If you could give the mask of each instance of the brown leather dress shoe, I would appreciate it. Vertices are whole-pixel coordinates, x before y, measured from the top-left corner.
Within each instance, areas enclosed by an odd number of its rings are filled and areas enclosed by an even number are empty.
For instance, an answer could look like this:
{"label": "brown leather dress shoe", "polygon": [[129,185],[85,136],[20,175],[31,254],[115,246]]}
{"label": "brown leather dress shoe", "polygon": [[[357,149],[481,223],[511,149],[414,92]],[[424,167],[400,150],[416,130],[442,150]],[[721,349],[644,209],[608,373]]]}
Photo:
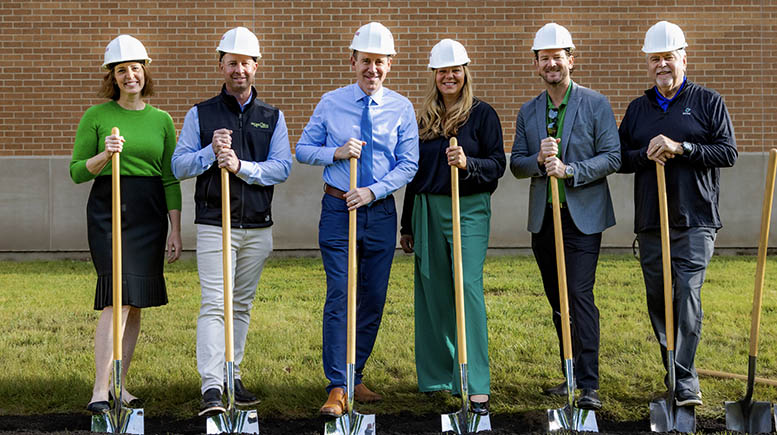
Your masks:
{"label": "brown leather dress shoe", "polygon": [[347,401],[344,389],[338,387],[332,389],[327,400],[320,410],[320,415],[331,417],[339,417],[343,415],[343,413],[347,411]]}
{"label": "brown leather dress shoe", "polygon": [[381,395],[370,390],[361,382],[354,387],[354,400],[361,402],[375,402],[380,401],[384,398]]}

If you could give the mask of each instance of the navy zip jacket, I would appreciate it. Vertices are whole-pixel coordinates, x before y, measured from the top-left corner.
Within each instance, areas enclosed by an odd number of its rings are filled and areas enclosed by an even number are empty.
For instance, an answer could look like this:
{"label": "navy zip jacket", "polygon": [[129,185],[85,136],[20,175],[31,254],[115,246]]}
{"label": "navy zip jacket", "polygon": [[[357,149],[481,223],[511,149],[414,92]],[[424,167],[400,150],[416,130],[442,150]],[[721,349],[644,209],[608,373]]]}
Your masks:
{"label": "navy zip jacket", "polygon": [[667,160],[665,167],[669,223],[670,228],[709,227],[719,229],[722,225],[718,209],[720,168],[733,166],[738,156],[732,123],[722,97],[717,92],[688,81],[684,88],[670,103],[666,111],[662,110],[657,101],[655,87],[647,90],[644,95],[632,101],[629,106],[619,128],[622,156],[621,173],[634,173],[635,233],[660,229],[655,162],[648,159],[646,154],[650,140],[661,133],[674,141],[691,143],[692,151]]}

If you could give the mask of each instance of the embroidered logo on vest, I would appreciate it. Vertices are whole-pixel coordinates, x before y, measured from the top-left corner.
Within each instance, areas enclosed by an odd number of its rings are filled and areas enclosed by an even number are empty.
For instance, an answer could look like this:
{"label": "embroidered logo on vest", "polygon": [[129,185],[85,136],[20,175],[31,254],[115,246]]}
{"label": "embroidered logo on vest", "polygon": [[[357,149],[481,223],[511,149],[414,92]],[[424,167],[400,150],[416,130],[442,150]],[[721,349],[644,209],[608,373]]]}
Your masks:
{"label": "embroidered logo on vest", "polygon": [[682,115],[686,115],[690,116],[691,114],[691,109],[690,107],[686,107],[683,112]]}
{"label": "embroidered logo on vest", "polygon": [[253,127],[258,128],[265,129],[269,129],[269,124],[268,124],[264,122],[252,122],[250,123]]}

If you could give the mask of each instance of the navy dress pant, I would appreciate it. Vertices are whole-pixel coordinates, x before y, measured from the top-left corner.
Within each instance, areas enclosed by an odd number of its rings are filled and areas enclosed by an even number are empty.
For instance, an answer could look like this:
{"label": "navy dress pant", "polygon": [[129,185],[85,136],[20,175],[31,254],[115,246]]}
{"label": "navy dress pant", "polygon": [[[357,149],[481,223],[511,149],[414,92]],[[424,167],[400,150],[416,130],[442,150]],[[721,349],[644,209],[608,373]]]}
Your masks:
{"label": "navy dress pant", "polygon": [[[357,254],[358,274],[356,320],[356,345],[355,384],[361,383],[364,366],[372,351],[381,321],[391,267],[396,245],[397,216],[393,195],[357,210]],[[348,253],[348,232],[349,214],[345,201],[324,193],[319,228],[319,243],[327,279],[327,293],[323,317],[323,363],[325,375],[330,381],[326,391],[346,385],[346,360]]]}
{"label": "navy dress pant", "polygon": [[[599,311],[595,304],[593,289],[601,242],[601,232],[589,235],[578,231],[566,207],[561,210],[565,261],[566,269],[574,370],[578,389],[599,389],[598,357],[599,353]],[[539,233],[532,233],[532,249],[541,274],[546,295],[553,311],[553,320],[558,338],[563,371],[563,352],[558,282],[552,210],[548,208],[545,214],[542,227]]]}

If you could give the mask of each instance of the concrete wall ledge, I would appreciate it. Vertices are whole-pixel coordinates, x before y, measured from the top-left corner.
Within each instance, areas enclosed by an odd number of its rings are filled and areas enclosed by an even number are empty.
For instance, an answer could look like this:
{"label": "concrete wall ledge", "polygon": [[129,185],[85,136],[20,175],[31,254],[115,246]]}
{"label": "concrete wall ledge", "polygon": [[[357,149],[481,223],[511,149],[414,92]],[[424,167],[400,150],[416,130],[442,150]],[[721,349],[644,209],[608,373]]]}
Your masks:
{"label": "concrete wall ledge", "polygon": [[[46,157],[0,157],[0,228],[4,229],[0,241],[0,259],[65,258],[89,258],[86,231],[85,209],[91,183],[74,185],[68,174],[69,156]],[[767,161],[767,153],[741,153],[734,168],[721,169],[721,184],[720,207],[724,227],[718,234],[716,245],[720,253],[756,253],[760,227],[760,218]],[[318,255],[317,236],[322,191],[321,168],[294,162],[290,178],[284,183],[276,187],[273,207],[275,255]],[[530,253],[530,236],[526,229],[529,181],[514,179],[508,169],[492,199],[490,254],[511,253]],[[633,239],[633,175],[614,174],[608,178],[615,207],[617,225],[604,232],[603,239],[604,252],[630,252]],[[195,227],[193,223],[193,179],[181,182],[184,201],[182,223],[184,251],[192,251],[195,247]],[[395,197],[401,214],[403,188]],[[771,231],[770,244],[777,242],[777,231]],[[771,224],[777,220],[775,213]]]}

